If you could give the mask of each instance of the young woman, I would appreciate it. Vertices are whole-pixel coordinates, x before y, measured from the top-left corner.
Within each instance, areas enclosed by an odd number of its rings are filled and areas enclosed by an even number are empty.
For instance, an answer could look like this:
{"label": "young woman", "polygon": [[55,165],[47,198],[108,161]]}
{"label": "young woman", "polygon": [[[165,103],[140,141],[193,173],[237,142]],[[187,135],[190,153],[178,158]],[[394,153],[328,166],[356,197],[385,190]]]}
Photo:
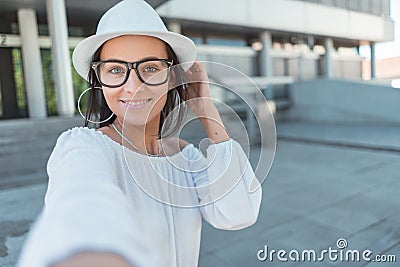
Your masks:
{"label": "young woman", "polygon": [[[249,193],[249,186],[255,177],[248,160],[240,145],[227,134],[217,111],[211,100],[206,71],[202,65],[195,61],[195,47],[189,38],[168,31],[155,11],[143,0],[125,0],[108,10],[100,20],[96,34],[83,40],[74,51],[73,62],[76,69],[91,85],[86,124],[99,114],[100,128],[76,127],[61,134],[49,159],[47,167],[49,183],[45,199],[45,207],[35,223],[20,258],[19,267],[114,266],[198,266],[202,218],[218,229],[236,230],[252,225],[257,220],[261,199],[261,186],[253,193]],[[184,101],[193,113],[199,117],[212,143],[207,149],[207,158],[192,144],[178,138],[163,138],[161,129],[165,127],[173,128],[167,116]],[[175,121],[177,128],[182,117],[178,114]],[[201,82],[181,84],[184,80]]]}

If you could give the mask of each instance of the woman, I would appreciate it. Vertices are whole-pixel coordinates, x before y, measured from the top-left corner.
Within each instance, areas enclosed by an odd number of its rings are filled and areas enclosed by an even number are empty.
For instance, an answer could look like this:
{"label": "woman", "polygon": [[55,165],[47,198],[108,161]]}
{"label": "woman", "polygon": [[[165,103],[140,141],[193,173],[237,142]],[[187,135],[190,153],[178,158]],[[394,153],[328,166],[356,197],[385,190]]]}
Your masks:
{"label": "woman", "polygon": [[[198,266],[202,218],[218,229],[241,229],[253,224],[257,219],[261,198],[261,187],[252,194],[248,189],[254,173],[241,146],[226,133],[218,112],[211,101],[209,85],[203,82],[181,84],[180,80],[207,81],[207,75],[203,66],[195,61],[195,45],[186,37],[168,31],[155,11],[142,0],[125,0],[108,10],[100,20],[96,34],[83,40],[74,51],[73,62],[78,73],[90,82],[91,86],[86,124],[93,119],[95,114],[100,113],[100,128],[75,127],[61,134],[49,159],[47,167],[49,183],[45,199],[45,207],[33,227],[20,258],[19,267],[113,266]],[[192,144],[178,138],[162,138],[162,127],[175,107],[184,101],[200,119],[212,144],[207,149],[207,158]],[[96,92],[102,92],[99,104]],[[185,77],[181,77],[180,70],[185,71]]]}

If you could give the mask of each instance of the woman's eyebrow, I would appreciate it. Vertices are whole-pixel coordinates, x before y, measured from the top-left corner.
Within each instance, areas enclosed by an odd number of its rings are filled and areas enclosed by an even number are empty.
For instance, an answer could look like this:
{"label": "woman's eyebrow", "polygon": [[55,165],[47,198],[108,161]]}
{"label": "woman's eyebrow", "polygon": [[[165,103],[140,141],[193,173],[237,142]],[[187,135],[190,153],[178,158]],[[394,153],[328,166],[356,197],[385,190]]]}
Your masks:
{"label": "woman's eyebrow", "polygon": [[[155,56],[147,56],[149,57],[145,57],[139,60],[136,61],[140,61],[149,60],[156,59],[163,59]],[[123,59],[113,58],[108,58],[110,59],[105,59],[102,61],[118,61],[127,62],[129,61],[121,60]]]}

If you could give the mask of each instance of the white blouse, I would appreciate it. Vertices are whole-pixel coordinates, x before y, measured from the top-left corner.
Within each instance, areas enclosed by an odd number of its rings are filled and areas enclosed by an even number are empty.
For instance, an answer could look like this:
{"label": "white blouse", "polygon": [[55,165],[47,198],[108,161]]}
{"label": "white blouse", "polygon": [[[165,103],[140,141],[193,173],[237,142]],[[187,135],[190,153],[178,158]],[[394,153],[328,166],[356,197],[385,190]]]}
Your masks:
{"label": "white blouse", "polygon": [[135,267],[178,266],[186,267],[197,266],[199,256],[202,218],[218,229],[233,230],[245,228],[255,223],[258,216],[262,193],[261,186],[253,193],[249,192],[250,182],[258,183],[247,157],[239,143],[232,139],[208,146],[206,158],[193,144],[186,145],[179,153],[164,157],[142,155],[124,147],[99,131],[84,127],[75,127],[64,132],[60,135],[48,161],[47,168],[49,179],[44,208],[33,225],[19,259],[18,267],[47,267],[78,252],[84,251],[113,252],[123,257]]}

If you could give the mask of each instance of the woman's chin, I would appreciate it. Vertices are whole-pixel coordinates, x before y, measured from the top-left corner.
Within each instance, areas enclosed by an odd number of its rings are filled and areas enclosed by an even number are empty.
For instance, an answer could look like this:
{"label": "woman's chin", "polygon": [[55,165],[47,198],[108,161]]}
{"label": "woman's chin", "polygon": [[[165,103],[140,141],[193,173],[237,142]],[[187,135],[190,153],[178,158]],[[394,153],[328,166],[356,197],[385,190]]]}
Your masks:
{"label": "woman's chin", "polygon": [[121,120],[124,125],[124,127],[143,127],[155,119],[144,115],[138,116],[138,114],[133,114],[125,113],[127,114],[123,114],[122,120]]}

